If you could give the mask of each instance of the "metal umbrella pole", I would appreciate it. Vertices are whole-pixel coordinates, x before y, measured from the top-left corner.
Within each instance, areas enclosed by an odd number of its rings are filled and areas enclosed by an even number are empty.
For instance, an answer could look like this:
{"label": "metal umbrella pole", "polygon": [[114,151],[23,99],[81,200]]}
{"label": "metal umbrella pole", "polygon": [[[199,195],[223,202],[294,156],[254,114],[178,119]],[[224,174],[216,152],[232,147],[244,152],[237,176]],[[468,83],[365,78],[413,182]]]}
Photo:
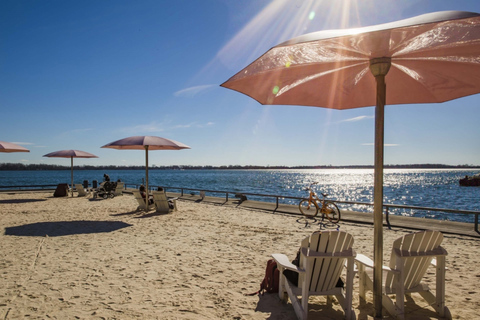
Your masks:
{"label": "metal umbrella pole", "polygon": [[383,255],[383,178],[384,156],[384,114],[386,98],[386,88],[385,77],[390,68],[391,62],[391,58],[385,57],[383,58],[375,58],[370,60],[370,72],[374,75],[376,82],[376,96],[375,119],[375,151],[374,164],[375,168],[374,177],[374,275],[373,279],[374,293],[374,300],[375,318],[382,318],[382,285]]}

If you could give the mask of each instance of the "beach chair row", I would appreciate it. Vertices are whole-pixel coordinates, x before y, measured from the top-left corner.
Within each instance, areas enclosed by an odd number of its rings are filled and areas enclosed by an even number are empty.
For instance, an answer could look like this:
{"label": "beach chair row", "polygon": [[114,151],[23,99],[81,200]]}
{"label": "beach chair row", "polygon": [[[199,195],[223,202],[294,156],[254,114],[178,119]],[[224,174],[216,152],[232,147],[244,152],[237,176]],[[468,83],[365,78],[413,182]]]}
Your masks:
{"label": "beach chair row", "polygon": [[[352,306],[353,282],[355,274],[359,274],[359,297],[365,301],[367,291],[373,291],[373,261],[364,255],[356,253],[353,248],[354,238],[349,234],[342,231],[324,231],[314,233],[301,242],[298,261],[290,262],[286,255],[276,253],[271,255],[277,264],[279,275],[279,285],[278,294],[281,300],[286,302],[289,297],[298,319],[304,320],[308,318],[308,304],[310,296],[320,295],[327,296],[327,303],[330,304],[332,296],[335,296],[345,313],[345,319],[351,320],[357,318]],[[451,319],[451,313],[445,305],[445,262],[446,250],[440,246],[444,235],[437,231],[425,231],[406,235],[396,240],[393,244],[389,266],[383,266],[384,278],[383,284],[382,303],[384,310],[397,319],[403,319],[408,318],[405,313],[405,296],[415,292],[419,293],[437,313],[441,317]],[[434,266],[436,273],[435,291],[430,290],[429,286],[422,282],[430,264]],[[292,277],[293,272],[297,277]]]}
{"label": "beach chair row", "polygon": [[123,195],[124,183],[125,182],[117,182],[114,190],[105,190],[103,186],[103,182],[98,188],[86,188],[81,184],[75,184],[75,188],[78,194],[78,197],[86,197],[91,195],[95,198],[100,197],[105,198],[105,199]]}

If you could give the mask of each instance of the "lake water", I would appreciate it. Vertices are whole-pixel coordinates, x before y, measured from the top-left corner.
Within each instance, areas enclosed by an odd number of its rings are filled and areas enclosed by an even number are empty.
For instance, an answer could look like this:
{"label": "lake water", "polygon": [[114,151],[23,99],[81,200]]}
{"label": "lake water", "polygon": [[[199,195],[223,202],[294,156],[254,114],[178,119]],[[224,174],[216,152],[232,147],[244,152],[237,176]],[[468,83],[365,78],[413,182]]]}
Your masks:
{"label": "lake water", "polygon": [[[329,194],[329,198],[340,201],[373,202],[373,169],[335,169],[315,170],[311,169],[297,170],[290,169],[282,170],[159,170],[149,169],[149,185],[235,192],[240,192],[301,197],[306,195],[305,187],[312,182],[319,182],[315,189],[319,193],[324,192]],[[478,174],[478,170],[456,169],[384,169],[384,203],[391,204],[449,209],[480,211],[480,187],[460,187],[458,181],[466,175]],[[56,170],[54,171],[0,171],[0,186],[25,185],[55,185],[59,183],[70,183],[70,170]],[[85,180],[102,182],[104,172],[109,175],[112,181],[119,179],[130,185],[139,185],[144,182],[145,170],[75,170],[74,175],[74,183],[81,183]],[[467,215],[429,211],[414,211],[407,209],[389,209],[394,214],[460,221],[473,222],[473,215]],[[351,209],[359,211],[373,211],[372,207],[340,204],[340,209]],[[275,198],[249,196],[249,199],[265,201],[275,201]],[[297,199],[282,199],[282,203],[297,204]]]}

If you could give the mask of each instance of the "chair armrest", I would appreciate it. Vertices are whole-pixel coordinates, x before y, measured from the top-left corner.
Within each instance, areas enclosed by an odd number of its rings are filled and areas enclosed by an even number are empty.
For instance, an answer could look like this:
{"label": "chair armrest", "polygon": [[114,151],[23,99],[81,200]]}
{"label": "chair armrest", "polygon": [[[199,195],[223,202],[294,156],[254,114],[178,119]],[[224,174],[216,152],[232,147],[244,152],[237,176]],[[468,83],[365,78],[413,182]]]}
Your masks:
{"label": "chair armrest", "polygon": [[283,254],[272,254],[273,259],[280,265],[284,268],[287,269],[300,273],[305,272],[305,270],[298,267],[290,262],[287,256]]}
{"label": "chair armrest", "polygon": [[[431,262],[432,265],[436,267],[437,265],[437,259],[435,258],[433,258]],[[445,267],[445,270],[449,270],[448,267]]]}
{"label": "chair armrest", "polygon": [[374,264],[373,260],[366,256],[362,254],[357,254],[356,258],[355,256],[355,261],[362,264],[367,267],[372,268],[373,268]]}
{"label": "chair armrest", "polygon": [[[357,254],[356,258],[355,256],[355,261],[362,264],[367,267],[372,269],[374,268],[374,264],[373,260],[366,256],[362,254]],[[384,271],[396,273],[399,273],[399,271],[386,266],[382,266],[382,270]]]}

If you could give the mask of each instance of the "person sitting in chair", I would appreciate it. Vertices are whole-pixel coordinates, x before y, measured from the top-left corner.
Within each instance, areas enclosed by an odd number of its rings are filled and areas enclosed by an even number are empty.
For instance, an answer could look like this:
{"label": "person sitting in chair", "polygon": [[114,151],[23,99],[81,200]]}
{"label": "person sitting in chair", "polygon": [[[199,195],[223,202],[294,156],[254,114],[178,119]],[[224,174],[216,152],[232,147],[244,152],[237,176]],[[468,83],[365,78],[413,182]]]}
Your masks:
{"label": "person sitting in chair", "polygon": [[[175,208],[174,201],[172,199],[168,199],[168,204],[170,208],[170,209],[174,209]],[[161,187],[157,187],[157,191],[165,192],[165,190]]]}
{"label": "person sitting in chair", "polygon": [[[139,190],[141,195],[144,200],[146,199],[146,189],[144,185],[140,185]],[[153,204],[154,200],[153,202],[153,196],[151,195],[149,195],[149,199],[148,203],[149,205]]]}

